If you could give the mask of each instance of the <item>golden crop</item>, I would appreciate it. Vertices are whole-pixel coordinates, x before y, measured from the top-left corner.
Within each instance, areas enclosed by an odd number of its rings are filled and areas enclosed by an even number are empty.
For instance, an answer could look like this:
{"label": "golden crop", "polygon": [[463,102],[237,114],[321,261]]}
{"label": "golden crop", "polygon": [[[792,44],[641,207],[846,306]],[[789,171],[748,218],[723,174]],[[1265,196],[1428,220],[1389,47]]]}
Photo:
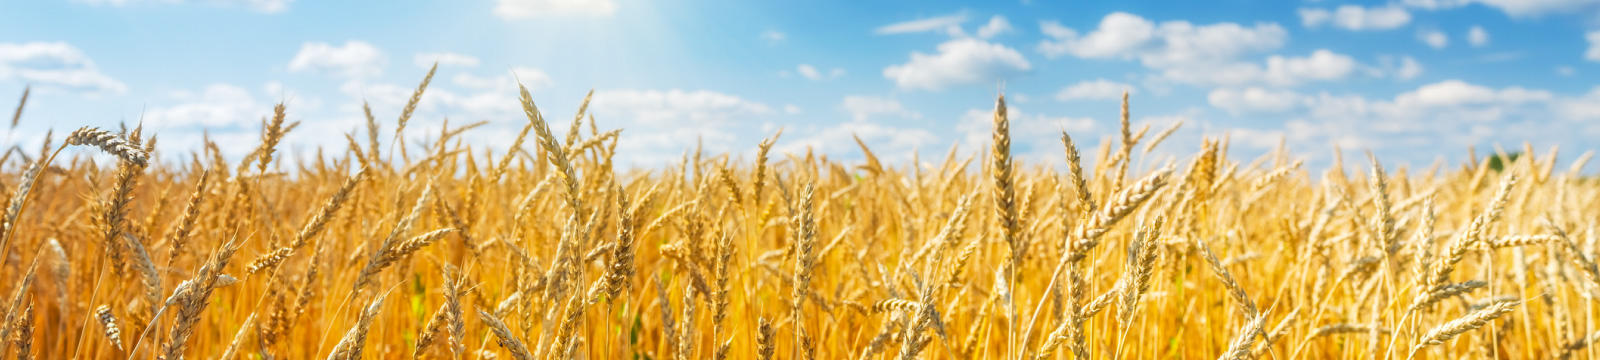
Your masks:
{"label": "golden crop", "polygon": [[1003,97],[995,108],[992,146],[972,154],[953,150],[941,162],[898,165],[880,162],[864,143],[865,162],[854,166],[810,154],[775,154],[778,133],[757,145],[755,159],[696,152],[670,168],[619,172],[611,159],[625,132],[602,132],[580,109],[566,134],[555,134],[524,89],[520,96],[528,121],[511,152],[497,154],[453,141],[480,124],[441,128],[429,144],[407,148],[400,133],[429,82],[425,79],[387,140],[370,114],[365,134],[348,134],[348,149],[322,149],[307,163],[275,157],[278,142],[293,133],[282,104],[263,125],[261,144],[248,156],[231,164],[213,143],[191,154],[152,155],[156,138],[139,130],[79,129],[56,147],[5,153],[22,165],[3,172],[4,223],[0,223],[0,356],[46,359],[567,359],[1219,359],[1600,358],[1588,343],[1599,336],[1593,293],[1600,277],[1594,258],[1600,184],[1579,174],[1587,155],[1561,171],[1555,153],[1499,154],[1453,167],[1386,171],[1375,158],[1347,174],[1343,160],[1327,171],[1313,173],[1285,149],[1245,162],[1227,157],[1227,140],[1207,140],[1191,157],[1139,166],[1174,127],[1147,137],[1123,116],[1121,136],[1099,146],[1091,169],[1070,136],[1062,134],[1066,164],[1022,164],[1012,158]]}

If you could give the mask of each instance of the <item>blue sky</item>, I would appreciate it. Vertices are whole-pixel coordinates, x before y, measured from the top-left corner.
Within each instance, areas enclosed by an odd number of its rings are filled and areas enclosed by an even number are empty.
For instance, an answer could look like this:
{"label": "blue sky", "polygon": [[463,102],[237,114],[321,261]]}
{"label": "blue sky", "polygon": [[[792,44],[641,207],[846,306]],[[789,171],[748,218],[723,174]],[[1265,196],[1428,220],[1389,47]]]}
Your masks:
{"label": "blue sky", "polygon": [[433,60],[441,66],[406,134],[413,144],[425,141],[447,117],[454,124],[490,121],[467,137],[476,144],[503,149],[525,121],[515,100],[515,80],[527,85],[546,116],[564,126],[587,90],[596,89],[593,111],[601,128],[624,128],[621,158],[648,167],[674,160],[701,140],[709,151],[749,152],[760,139],[782,127],[781,151],[802,152],[808,145],[840,159],[860,158],[852,133],[890,161],[941,157],[954,143],[970,150],[986,145],[994,94],[1002,88],[1011,101],[1017,152],[1033,160],[1059,159],[1059,130],[1089,144],[1116,133],[1120,92],[1131,91],[1135,126],[1150,125],[1152,134],[1180,120],[1184,125],[1146,163],[1197,150],[1199,136],[1230,136],[1232,156],[1249,159],[1283,141],[1314,165],[1326,165],[1336,143],[1350,155],[1369,149],[1388,161],[1423,166],[1443,155],[1459,162],[1467,147],[1520,149],[1526,140],[1542,151],[1557,145],[1569,156],[1599,146],[1600,142],[1600,0],[1405,0],[1378,2],[1226,0],[1213,2],[949,1],[769,1],[501,0],[376,2],[267,0],[39,0],[0,2],[0,104],[8,105],[31,83],[34,94],[12,141],[36,145],[45,131],[143,120],[170,157],[196,148],[205,130],[236,156],[255,146],[260,120],[277,101],[288,101],[291,119],[303,123],[286,141],[304,157],[317,146],[344,148],[343,135],[363,125],[360,102],[369,100],[386,131]]}

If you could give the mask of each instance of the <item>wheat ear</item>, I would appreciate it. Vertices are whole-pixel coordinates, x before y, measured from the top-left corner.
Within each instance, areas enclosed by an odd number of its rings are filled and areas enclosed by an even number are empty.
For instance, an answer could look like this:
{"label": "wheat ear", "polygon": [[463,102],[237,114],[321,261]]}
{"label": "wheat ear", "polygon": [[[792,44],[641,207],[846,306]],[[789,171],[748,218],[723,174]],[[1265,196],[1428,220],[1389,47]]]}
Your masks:
{"label": "wheat ear", "polygon": [[489,326],[492,332],[497,339],[497,343],[503,348],[510,352],[513,358],[517,360],[534,360],[533,356],[522,342],[516,339],[510,329],[502,322],[492,314],[480,308],[477,310],[482,321]]}
{"label": "wheat ear", "polygon": [[387,294],[385,293],[377,296],[366,306],[360,314],[356,324],[349,330],[345,334],[331,352],[327,360],[360,360],[365,346],[365,341],[372,323],[376,318]]}
{"label": "wheat ear", "polygon": [[1495,319],[1514,310],[1522,301],[1504,301],[1495,303],[1477,311],[1462,317],[1437,326],[1422,336],[1412,348],[1407,358],[1408,360],[1414,358],[1422,350],[1428,346],[1439,345],[1461,334],[1481,327]]}

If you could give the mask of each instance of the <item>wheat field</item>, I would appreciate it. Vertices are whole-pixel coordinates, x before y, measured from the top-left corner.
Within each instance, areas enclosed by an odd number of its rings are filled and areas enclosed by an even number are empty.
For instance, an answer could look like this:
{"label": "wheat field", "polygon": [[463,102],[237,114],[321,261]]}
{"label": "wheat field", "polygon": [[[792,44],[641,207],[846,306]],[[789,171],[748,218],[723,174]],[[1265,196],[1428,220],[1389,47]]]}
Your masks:
{"label": "wheat field", "polygon": [[815,153],[776,153],[781,132],[753,145],[755,157],[695,152],[669,167],[623,171],[612,161],[626,131],[604,131],[581,107],[564,135],[551,131],[568,120],[543,117],[524,88],[520,100],[528,119],[511,150],[475,148],[465,140],[480,123],[439,129],[405,128],[431,77],[429,72],[396,123],[369,118],[366,130],[348,134],[348,147],[320,149],[306,162],[282,157],[277,144],[295,134],[281,104],[263,121],[260,143],[250,155],[231,163],[214,142],[186,154],[154,154],[157,137],[132,129],[81,128],[37,150],[15,148],[4,155],[0,282],[0,356],[34,359],[1022,359],[1245,359],[1600,358],[1594,292],[1600,280],[1594,252],[1600,183],[1580,174],[1590,154],[1562,162],[1553,151],[1463,156],[1459,163],[1388,170],[1375,159],[1339,160],[1316,172],[1282,147],[1258,159],[1232,159],[1226,138],[1207,139],[1172,160],[1150,155],[1172,131],[1128,123],[1126,95],[1120,133],[1093,147],[1062,133],[1062,163],[1023,163],[1013,158],[1003,96],[996,102],[990,145],[906,164],[883,163],[862,143],[865,161],[841,162]]}

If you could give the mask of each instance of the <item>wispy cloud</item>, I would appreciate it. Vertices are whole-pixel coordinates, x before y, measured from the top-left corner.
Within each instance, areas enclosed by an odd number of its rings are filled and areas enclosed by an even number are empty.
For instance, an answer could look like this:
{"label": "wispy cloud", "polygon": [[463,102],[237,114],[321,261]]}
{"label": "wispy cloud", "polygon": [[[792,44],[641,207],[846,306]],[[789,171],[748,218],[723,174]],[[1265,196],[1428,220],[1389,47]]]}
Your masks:
{"label": "wispy cloud", "polygon": [[555,16],[611,16],[617,9],[617,5],[611,0],[496,0],[496,5],[493,10],[493,14],[505,20],[516,20]]}
{"label": "wispy cloud", "polygon": [[414,64],[419,67],[423,68],[427,68],[436,63],[442,67],[452,66],[467,67],[475,67],[479,65],[480,61],[477,57],[463,54],[447,52],[441,52],[439,53],[419,53],[414,56]]}
{"label": "wispy cloud", "polygon": [[893,80],[899,88],[907,89],[939,90],[950,86],[998,81],[1030,70],[1033,66],[1020,52],[1007,46],[970,38],[958,38],[939,44],[935,54],[913,52],[908,63],[889,66],[883,72],[884,77]]}
{"label": "wispy cloud", "polygon": [[294,0],[206,0],[198,1],[176,0],[72,0],[76,2],[101,5],[123,6],[139,4],[176,4],[195,3],[225,7],[238,7],[261,13],[272,14],[284,12]]}
{"label": "wispy cloud", "polygon": [[388,62],[384,53],[376,47],[366,42],[358,40],[348,40],[342,47],[320,42],[308,42],[302,45],[301,50],[288,62],[288,71],[293,72],[318,72],[330,75],[349,78],[361,78],[381,75]]}
{"label": "wispy cloud", "polygon": [[1324,9],[1311,8],[1298,10],[1304,26],[1311,28],[1316,28],[1326,25],[1330,25],[1343,29],[1355,31],[1374,30],[1385,30],[1394,29],[1408,24],[1412,18],[1409,12],[1403,7],[1391,4],[1386,6],[1369,8],[1356,5],[1343,5],[1331,11]]}
{"label": "wispy cloud", "polygon": [[65,42],[30,42],[26,43],[0,43],[0,80],[15,80],[50,88],[89,93],[119,93],[126,92],[128,87],[122,82],[102,73],[91,59],[76,47]]}
{"label": "wispy cloud", "polygon": [[898,34],[913,33],[933,31],[944,31],[953,26],[957,26],[967,21],[967,16],[964,12],[955,14],[921,19],[902,22],[886,25],[879,27],[874,30],[874,34]]}

